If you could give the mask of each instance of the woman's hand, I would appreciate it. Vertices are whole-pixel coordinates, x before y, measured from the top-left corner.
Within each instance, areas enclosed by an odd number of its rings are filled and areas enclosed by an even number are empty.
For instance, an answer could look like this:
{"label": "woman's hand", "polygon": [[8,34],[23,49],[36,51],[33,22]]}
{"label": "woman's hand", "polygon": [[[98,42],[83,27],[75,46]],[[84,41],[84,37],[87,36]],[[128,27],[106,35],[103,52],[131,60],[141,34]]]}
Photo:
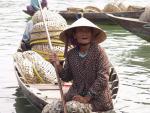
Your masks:
{"label": "woman's hand", "polygon": [[59,59],[56,53],[50,53],[49,58],[50,62],[54,63],[55,62],[58,67],[60,64]]}
{"label": "woman's hand", "polygon": [[62,65],[61,65],[58,57],[56,53],[50,53],[49,58],[50,62],[55,66],[53,67],[57,67],[58,73],[60,73],[62,69]]}
{"label": "woman's hand", "polygon": [[85,97],[78,95],[77,95],[73,97],[73,100],[77,101],[81,103],[90,103],[88,102],[92,99],[91,98],[90,96],[85,96]]}

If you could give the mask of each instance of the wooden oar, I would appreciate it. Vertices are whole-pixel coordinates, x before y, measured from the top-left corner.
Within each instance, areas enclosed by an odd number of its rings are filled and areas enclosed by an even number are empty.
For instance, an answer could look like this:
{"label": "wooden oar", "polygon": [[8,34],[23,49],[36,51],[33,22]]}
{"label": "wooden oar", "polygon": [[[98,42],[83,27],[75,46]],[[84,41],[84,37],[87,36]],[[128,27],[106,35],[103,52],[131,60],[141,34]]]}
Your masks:
{"label": "wooden oar", "polygon": [[[61,99],[63,103],[64,111],[64,113],[67,113],[67,109],[64,98],[64,94],[62,88],[60,78],[58,74],[58,71],[57,66],[55,61],[54,64],[53,62],[56,72],[57,78],[60,91]],[[50,51],[53,55],[54,53],[53,46],[52,45],[49,32],[48,33],[48,29],[46,25],[45,18],[43,13],[42,8],[40,1],[41,0],[38,0],[39,5],[42,16],[45,27],[46,32],[48,41],[50,47]]]}

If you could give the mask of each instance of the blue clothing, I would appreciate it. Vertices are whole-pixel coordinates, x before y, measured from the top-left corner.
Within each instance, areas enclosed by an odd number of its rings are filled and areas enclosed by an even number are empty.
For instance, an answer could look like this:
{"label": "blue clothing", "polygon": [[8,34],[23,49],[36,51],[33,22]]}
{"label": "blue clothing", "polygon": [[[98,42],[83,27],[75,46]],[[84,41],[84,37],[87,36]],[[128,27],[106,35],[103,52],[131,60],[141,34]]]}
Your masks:
{"label": "blue clothing", "polygon": [[47,7],[47,0],[39,0],[39,1],[38,3],[38,0],[31,0],[30,3],[31,4],[27,6],[27,10],[23,10],[25,13],[31,15],[29,16],[33,16],[35,12],[39,10],[40,8],[39,4],[40,1],[41,5],[42,8]]}
{"label": "blue clothing", "polygon": [[26,28],[24,32],[22,40],[26,43],[27,42],[30,40],[30,34],[32,30],[33,26],[33,21],[31,20],[29,21],[28,22]]}
{"label": "blue clothing", "polygon": [[[36,11],[40,9],[38,0],[31,0],[31,4],[32,6],[35,10]],[[41,0],[40,0],[40,4],[41,2]]]}

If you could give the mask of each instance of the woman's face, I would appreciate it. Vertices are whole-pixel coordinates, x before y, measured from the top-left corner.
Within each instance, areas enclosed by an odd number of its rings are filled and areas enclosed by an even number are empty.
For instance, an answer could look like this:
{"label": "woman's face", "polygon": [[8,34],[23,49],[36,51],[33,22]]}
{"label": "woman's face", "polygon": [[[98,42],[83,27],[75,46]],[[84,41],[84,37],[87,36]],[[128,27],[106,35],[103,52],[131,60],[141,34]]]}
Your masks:
{"label": "woman's face", "polygon": [[89,44],[92,40],[93,35],[92,30],[91,28],[85,27],[79,27],[75,29],[74,37],[77,41],[79,44],[84,45]]}

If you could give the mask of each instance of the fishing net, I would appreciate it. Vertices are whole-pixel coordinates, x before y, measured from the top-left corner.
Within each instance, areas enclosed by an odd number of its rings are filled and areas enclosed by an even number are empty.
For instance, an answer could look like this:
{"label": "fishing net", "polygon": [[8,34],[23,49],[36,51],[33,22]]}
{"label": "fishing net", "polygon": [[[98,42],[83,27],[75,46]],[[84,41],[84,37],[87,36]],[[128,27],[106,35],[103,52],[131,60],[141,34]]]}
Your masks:
{"label": "fishing net", "polygon": [[22,53],[20,52],[15,53],[14,58],[17,64],[18,68],[21,72],[21,74],[28,83],[50,83],[54,84],[57,83],[57,78],[56,74],[55,69],[52,64],[47,61],[44,60],[42,56],[41,56],[35,52],[33,51],[26,51]]}
{"label": "fishing net", "polygon": [[145,10],[141,15],[139,18],[140,21],[149,22],[150,22],[150,7],[148,5],[145,9]]}

